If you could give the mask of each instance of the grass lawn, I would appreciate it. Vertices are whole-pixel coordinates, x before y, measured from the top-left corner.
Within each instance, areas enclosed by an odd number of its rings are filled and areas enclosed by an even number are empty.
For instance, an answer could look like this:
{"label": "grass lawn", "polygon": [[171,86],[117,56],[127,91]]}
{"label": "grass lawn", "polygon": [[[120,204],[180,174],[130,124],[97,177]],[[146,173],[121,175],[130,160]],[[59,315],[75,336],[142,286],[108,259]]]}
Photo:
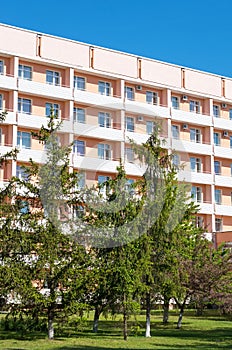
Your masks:
{"label": "grass lawn", "polygon": [[52,341],[47,340],[45,333],[33,332],[27,332],[21,333],[6,331],[0,329],[0,350],[7,350],[13,349],[22,350],[71,350],[75,349],[80,350],[128,349],[133,350],[163,349],[170,350],[200,349],[204,350],[209,349],[232,349],[232,323],[229,318],[218,315],[216,311],[207,311],[200,317],[196,317],[193,311],[187,311],[183,319],[183,326],[181,330],[176,330],[177,313],[171,312],[170,321],[167,326],[162,326],[162,313],[158,311],[152,316],[152,338],[144,338],[145,316],[138,316],[136,321],[131,317],[129,324],[129,337],[126,343],[122,338],[122,318],[119,314],[113,321],[110,316],[108,319],[101,318],[99,326],[99,333],[94,335],[91,331],[92,322],[88,319],[74,327],[66,324],[65,328],[60,330],[56,339]]}

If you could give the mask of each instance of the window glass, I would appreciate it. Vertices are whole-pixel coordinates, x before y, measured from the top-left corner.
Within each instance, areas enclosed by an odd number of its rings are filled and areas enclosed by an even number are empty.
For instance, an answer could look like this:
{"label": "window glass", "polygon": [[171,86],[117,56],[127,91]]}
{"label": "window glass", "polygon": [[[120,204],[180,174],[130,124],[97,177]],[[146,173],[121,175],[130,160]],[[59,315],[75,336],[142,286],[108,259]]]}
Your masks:
{"label": "window glass", "polygon": [[125,149],[126,157],[127,162],[133,162],[134,160],[134,150],[133,152],[132,148],[127,148]]}
{"label": "window glass", "polygon": [[125,98],[129,100],[134,100],[134,88],[130,87],[125,87]]}
{"label": "window glass", "polygon": [[172,104],[172,108],[177,109],[179,109],[179,98],[174,96],[172,96],[171,100]]}
{"label": "window glass", "polygon": [[158,104],[158,93],[149,91],[146,91],[146,103],[156,105]]}
{"label": "window glass", "polygon": [[218,105],[213,105],[213,116],[215,117],[219,117],[220,116],[220,112],[219,107]]}
{"label": "window glass", "polygon": [[221,190],[217,189],[215,189],[215,203],[220,205],[221,203]]}
{"label": "window glass", "polygon": [[98,115],[98,123],[100,127],[104,127],[109,128],[111,127],[111,117],[109,113],[101,112],[99,112]]}
{"label": "window glass", "polygon": [[127,117],[125,118],[126,130],[130,132],[134,132],[134,118],[132,117]]}
{"label": "window glass", "polygon": [[81,140],[74,140],[73,147],[73,153],[75,153],[80,156],[84,156],[85,154],[85,142]]}
{"label": "window glass", "polygon": [[4,61],[2,60],[0,60],[0,73],[1,75],[4,74]]}
{"label": "window glass", "polygon": [[172,125],[172,137],[175,139],[179,139],[179,127],[176,125]]}
{"label": "window glass", "polygon": [[74,88],[78,90],[85,90],[85,78],[82,77],[74,76]]}
{"label": "window glass", "polygon": [[217,146],[221,145],[220,144],[220,138],[219,133],[215,132],[214,132],[214,144]]}
{"label": "window glass", "polygon": [[57,117],[59,117],[59,104],[55,103],[46,103],[45,108],[45,113],[48,118],[51,114]]}
{"label": "window glass", "polygon": [[216,175],[220,175],[220,162],[218,161],[214,161],[214,171]]}
{"label": "window glass", "polygon": [[110,94],[110,83],[108,82],[99,81],[98,84],[98,92],[102,95],[104,95],[109,96]]}
{"label": "window glass", "polygon": [[60,73],[55,71],[47,70],[46,71],[46,83],[58,86],[60,85]]}
{"label": "window glass", "polygon": [[85,123],[85,109],[81,108],[74,107],[73,112],[73,118],[74,122],[83,123]]}
{"label": "window glass", "polygon": [[26,148],[30,149],[31,147],[31,134],[28,132],[24,132],[18,131],[17,134],[17,146],[21,148]]}
{"label": "window glass", "polygon": [[19,78],[21,78],[27,80],[32,80],[32,67],[19,64],[18,73]]}
{"label": "window glass", "polygon": [[29,99],[22,98],[18,98],[18,112],[20,113],[31,114],[31,100]]}
{"label": "window glass", "polygon": [[98,144],[98,158],[108,160],[112,159],[111,158],[111,149],[110,145],[106,144]]}

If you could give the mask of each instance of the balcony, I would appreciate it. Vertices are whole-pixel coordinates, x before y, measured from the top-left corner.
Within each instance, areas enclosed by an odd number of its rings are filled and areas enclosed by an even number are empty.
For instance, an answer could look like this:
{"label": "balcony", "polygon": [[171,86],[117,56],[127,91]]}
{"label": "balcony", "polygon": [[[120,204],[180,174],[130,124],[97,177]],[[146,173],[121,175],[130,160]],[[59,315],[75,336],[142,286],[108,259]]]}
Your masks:
{"label": "balcony", "polygon": [[125,99],[125,111],[128,112],[139,114],[146,115],[159,118],[159,117],[164,118],[168,118],[170,114],[169,111],[169,110],[166,106],[162,106],[154,105],[146,103],[135,101]]}
{"label": "balcony", "polygon": [[125,162],[124,167],[125,165],[125,170],[127,175],[131,175],[135,176],[142,177],[146,170],[146,167],[143,165],[136,164],[134,163]]}
{"label": "balcony", "polygon": [[215,204],[215,214],[218,215],[228,216],[232,216],[232,206],[227,205],[223,205]]}
{"label": "balcony", "polygon": [[123,108],[123,101],[122,99],[118,97],[108,96],[81,90],[74,89],[74,100],[77,102],[89,105],[96,106],[100,106],[109,109],[119,110]]}
{"label": "balcony", "polygon": [[215,184],[216,186],[227,187],[232,188],[232,177],[229,176],[215,175]]}
{"label": "balcony", "polygon": [[10,90],[16,90],[17,88],[17,80],[14,76],[4,75],[0,75],[0,88],[2,88]]}
{"label": "balcony", "polygon": [[22,79],[18,79],[18,88],[21,93],[31,94],[36,95],[45,96],[48,98],[50,98],[62,100],[71,100],[72,98],[72,91],[69,87],[59,86],[43,83],[27,80]]}
{"label": "balcony", "polygon": [[232,159],[232,150],[231,148],[227,148],[219,146],[214,146],[214,153],[215,157],[218,157],[223,158]]}
{"label": "balcony", "polygon": [[87,157],[79,156],[76,154],[72,154],[72,165],[76,168],[80,169],[91,170],[96,172],[100,172],[115,173],[116,171],[117,166],[119,166],[119,161],[115,160],[106,160],[93,157]]}
{"label": "balcony", "polygon": [[210,155],[212,154],[212,147],[210,144],[193,142],[187,140],[179,139],[174,139],[174,137],[171,141],[171,145],[172,149],[180,152],[189,153],[199,154]]}
{"label": "balcony", "polygon": [[213,121],[214,127],[221,130],[225,130],[232,131],[232,120],[228,120],[223,118],[215,118],[214,116]]}
{"label": "balcony", "polygon": [[18,153],[17,158],[18,161],[27,162],[32,158],[34,162],[39,163],[44,163],[46,160],[46,152],[43,150],[36,150],[32,149],[20,148]]}
{"label": "balcony", "polygon": [[18,113],[17,118],[18,126],[20,126],[32,129],[39,129],[43,126],[41,125],[47,126],[47,123],[49,119],[46,117],[39,116],[26,114],[20,113]]}
{"label": "balcony", "polygon": [[5,119],[2,123],[1,121],[2,124],[7,124],[11,125],[16,124],[16,113],[15,113],[11,111],[7,111],[7,114]]}
{"label": "balcony", "polygon": [[79,137],[81,136],[100,139],[116,141],[122,142],[124,140],[123,135],[123,131],[119,129],[99,127],[98,125],[93,125],[75,122],[64,120],[60,131],[68,133],[72,132]]}
{"label": "balcony", "polygon": [[179,121],[179,122],[188,123],[196,125],[207,126],[212,126],[212,118],[208,115],[204,115],[199,113],[195,113],[181,110],[172,108],[171,110],[172,120]]}
{"label": "balcony", "polygon": [[204,202],[200,203],[196,203],[199,204],[199,213],[204,214],[213,214],[213,205],[211,203],[207,202]]}
{"label": "balcony", "polygon": [[213,182],[213,175],[209,173],[188,171],[184,170],[180,170],[178,173],[178,179],[179,181],[183,181],[187,183],[191,183],[208,184],[212,184]]}

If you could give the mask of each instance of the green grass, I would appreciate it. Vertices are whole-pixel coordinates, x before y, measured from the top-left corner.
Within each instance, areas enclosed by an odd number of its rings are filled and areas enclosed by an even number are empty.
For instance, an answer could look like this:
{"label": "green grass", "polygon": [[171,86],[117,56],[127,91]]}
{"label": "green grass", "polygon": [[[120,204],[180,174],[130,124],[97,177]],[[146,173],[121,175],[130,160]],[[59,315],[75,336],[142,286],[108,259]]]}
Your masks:
{"label": "green grass", "polygon": [[52,341],[48,340],[45,333],[39,332],[31,332],[19,333],[0,330],[0,350],[7,350],[13,349],[22,350],[107,350],[115,349],[146,350],[151,349],[162,350],[160,349],[171,350],[200,349],[204,350],[209,349],[232,349],[232,323],[230,319],[219,315],[215,312],[206,311],[202,317],[195,317],[194,311],[187,311],[183,319],[183,326],[181,330],[176,330],[177,313],[171,312],[170,323],[166,326],[162,326],[162,314],[158,310],[152,317],[152,338],[144,338],[144,328],[145,324],[143,315],[138,316],[136,321],[131,317],[129,324],[129,337],[126,343],[122,338],[122,317],[119,315],[113,320],[109,317],[106,321],[103,317],[100,321],[98,334],[93,334],[91,331],[92,322],[86,319],[82,324],[77,322],[77,327],[73,327],[70,323],[65,325],[65,328],[58,330],[59,337]]}

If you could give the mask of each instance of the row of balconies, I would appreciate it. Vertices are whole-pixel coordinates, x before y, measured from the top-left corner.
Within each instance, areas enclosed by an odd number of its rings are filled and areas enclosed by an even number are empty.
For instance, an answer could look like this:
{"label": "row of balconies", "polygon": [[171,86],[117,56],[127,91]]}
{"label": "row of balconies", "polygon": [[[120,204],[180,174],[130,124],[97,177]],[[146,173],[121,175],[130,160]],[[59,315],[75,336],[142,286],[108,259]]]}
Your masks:
{"label": "row of balconies", "polygon": [[174,120],[182,122],[205,126],[213,126],[220,129],[232,130],[232,122],[229,118],[218,118],[213,111],[210,118],[210,113],[205,113],[194,111],[181,110],[175,106],[174,107],[170,101],[170,110],[167,105],[162,105],[156,102],[145,103],[138,100],[138,101],[132,99],[117,97],[114,95],[110,95],[92,92],[79,89],[75,89],[67,87],[21,79],[10,76],[0,75],[0,88],[10,90],[17,90],[24,94],[44,96],[45,97],[58,100],[73,100],[83,104],[94,106],[100,106],[106,108],[106,109],[119,110],[123,109],[131,113],[142,114],[150,116],[157,116],[162,118],[166,118],[170,117]]}

